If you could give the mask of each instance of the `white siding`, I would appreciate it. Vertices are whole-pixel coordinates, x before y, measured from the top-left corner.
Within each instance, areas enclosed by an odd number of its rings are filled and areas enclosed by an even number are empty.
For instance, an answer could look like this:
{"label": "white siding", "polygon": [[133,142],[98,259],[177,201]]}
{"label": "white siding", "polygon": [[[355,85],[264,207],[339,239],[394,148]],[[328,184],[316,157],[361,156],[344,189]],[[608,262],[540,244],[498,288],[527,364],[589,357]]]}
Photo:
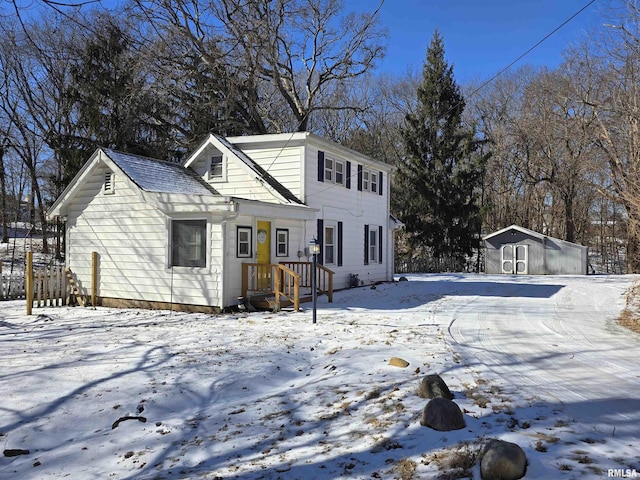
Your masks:
{"label": "white siding", "polygon": [[[210,246],[207,268],[199,269],[182,267],[168,268],[169,250],[169,219],[158,211],[153,204],[146,202],[135,187],[131,187],[120,174],[116,174],[115,194],[105,195],[101,190],[106,167],[99,166],[73,200],[68,211],[68,264],[77,277],[79,285],[88,292],[91,286],[91,251],[99,253],[99,296],[128,299],[219,306],[219,291],[221,268],[219,254],[221,239],[220,224],[214,224],[209,217]],[[207,218],[201,214],[199,218]]]}
{"label": "white siding", "polygon": [[[226,248],[225,253],[226,257],[225,274],[225,305],[235,305],[239,296],[241,296],[242,281],[241,277],[242,269],[242,263],[256,263],[256,230],[257,220],[271,221],[271,263],[279,263],[289,261],[307,261],[306,257],[299,258],[298,253],[304,254],[305,242],[305,222],[300,220],[292,220],[262,217],[257,218],[253,216],[246,215],[237,217],[233,222],[228,222],[226,226]],[[252,258],[238,258],[236,250],[237,246],[237,229],[239,227],[252,227]],[[279,257],[275,255],[276,249],[276,229],[287,229],[289,233],[289,255],[285,257]]]}
{"label": "white siding", "polygon": [[[350,274],[357,274],[364,284],[370,284],[379,281],[387,281],[393,279],[392,259],[385,244],[390,236],[388,231],[389,215],[388,193],[389,189],[389,170],[377,163],[365,163],[365,159],[358,157],[347,158],[341,150],[332,151],[329,145],[313,145],[306,147],[305,202],[311,207],[320,209],[318,216],[325,224],[343,222],[343,239],[342,243],[343,265],[325,265],[335,272],[334,283],[336,289],[349,287]],[[326,157],[346,162],[351,161],[351,188],[349,189],[344,185],[318,181],[318,150],[324,151]],[[364,265],[364,224],[376,227],[383,226],[382,262],[370,260],[368,265]],[[384,170],[382,183],[383,195],[367,191],[358,191],[358,164],[375,171]],[[310,239],[316,236],[317,225],[307,225],[307,235]]]}
{"label": "white siding", "polygon": [[242,148],[247,155],[296,196],[300,198],[302,191],[301,186],[302,178],[302,171],[301,167],[303,159],[303,149],[300,147],[286,147],[282,148],[266,148],[256,149]]}
{"label": "white siding", "polygon": [[281,201],[279,197],[260,182],[256,180],[256,175],[241,164],[241,160],[234,158],[229,158],[225,157],[225,171],[226,175],[223,180],[209,179],[208,173],[211,155],[221,154],[215,148],[209,147],[202,152],[199,157],[191,166],[194,170],[218,192],[224,196],[230,196],[273,203]]}

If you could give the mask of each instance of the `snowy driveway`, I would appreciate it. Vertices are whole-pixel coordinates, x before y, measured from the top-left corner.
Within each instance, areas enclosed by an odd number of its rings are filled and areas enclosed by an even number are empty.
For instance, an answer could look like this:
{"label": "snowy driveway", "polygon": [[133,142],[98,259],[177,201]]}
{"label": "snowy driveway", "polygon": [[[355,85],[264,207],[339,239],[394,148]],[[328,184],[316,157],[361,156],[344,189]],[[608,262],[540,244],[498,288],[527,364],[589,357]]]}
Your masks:
{"label": "snowy driveway", "polygon": [[638,396],[640,373],[638,355],[638,336],[615,325],[613,320],[619,312],[626,286],[620,277],[532,277],[512,283],[500,282],[486,288],[481,297],[472,295],[467,302],[460,302],[453,310],[449,330],[452,341],[469,366],[475,366],[513,386],[529,397],[557,405],[579,422],[593,425],[606,424],[619,434],[628,433],[640,420],[640,400]]}

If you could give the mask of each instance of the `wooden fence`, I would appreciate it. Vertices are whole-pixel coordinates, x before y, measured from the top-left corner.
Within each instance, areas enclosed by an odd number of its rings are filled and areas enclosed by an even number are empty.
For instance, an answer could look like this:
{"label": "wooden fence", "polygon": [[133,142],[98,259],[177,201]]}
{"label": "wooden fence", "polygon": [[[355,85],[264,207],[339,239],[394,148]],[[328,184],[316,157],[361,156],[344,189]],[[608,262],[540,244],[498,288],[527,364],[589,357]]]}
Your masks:
{"label": "wooden fence", "polygon": [[34,290],[32,299],[32,303],[35,307],[56,306],[62,306],[69,303],[69,287],[63,266],[42,267],[33,272],[34,285],[33,286]]}
{"label": "wooden fence", "polygon": [[25,298],[25,278],[24,271],[12,271],[3,266],[3,262],[0,262],[0,300],[4,300],[21,299]]}
{"label": "wooden fence", "polygon": [[[20,288],[12,286],[10,290],[14,292],[10,298],[25,298],[27,306],[27,315],[31,315],[34,307],[54,307],[69,305],[73,302],[83,306],[90,302],[93,306],[96,304],[97,290],[98,254],[94,251],[91,256],[91,291],[89,295],[83,294],[77,286],[72,271],[63,265],[51,265],[44,267],[33,268],[33,252],[27,252],[26,267],[22,276],[13,280]],[[22,295],[18,296],[20,291]]]}

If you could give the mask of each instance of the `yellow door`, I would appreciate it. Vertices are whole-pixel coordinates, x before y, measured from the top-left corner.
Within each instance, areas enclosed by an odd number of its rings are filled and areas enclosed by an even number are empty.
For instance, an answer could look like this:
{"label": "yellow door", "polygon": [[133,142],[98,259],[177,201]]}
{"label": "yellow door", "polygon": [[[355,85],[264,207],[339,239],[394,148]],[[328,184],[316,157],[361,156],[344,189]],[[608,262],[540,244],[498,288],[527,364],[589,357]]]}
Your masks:
{"label": "yellow door", "polygon": [[264,267],[258,266],[258,288],[263,289],[269,289],[271,285],[271,267],[269,266],[271,262],[270,251],[270,240],[271,222],[265,221],[257,221],[257,263],[259,264],[266,265]]}

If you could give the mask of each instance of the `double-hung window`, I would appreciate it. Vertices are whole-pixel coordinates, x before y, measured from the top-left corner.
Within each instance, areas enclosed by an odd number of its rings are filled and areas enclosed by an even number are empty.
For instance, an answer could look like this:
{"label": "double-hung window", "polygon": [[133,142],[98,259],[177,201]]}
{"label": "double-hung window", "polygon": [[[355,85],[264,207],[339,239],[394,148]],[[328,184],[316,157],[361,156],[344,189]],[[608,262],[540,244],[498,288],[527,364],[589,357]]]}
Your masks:
{"label": "double-hung window", "polygon": [[378,176],[377,173],[371,172],[370,175],[370,191],[374,193],[377,193],[378,180]]}
{"label": "double-hung window", "polygon": [[280,257],[284,257],[288,256],[289,247],[288,242],[289,244],[289,230],[285,229],[276,229],[276,256]]}
{"label": "double-hung window", "polygon": [[378,263],[378,228],[374,226],[370,226],[369,231],[369,263]]}
{"label": "double-hung window", "polygon": [[324,231],[324,248],[323,257],[325,265],[334,265],[336,262],[335,256],[336,250],[336,229],[333,225],[331,226],[325,226]]}
{"label": "double-hung window", "polygon": [[331,182],[336,184],[345,185],[345,166],[344,162],[325,157],[324,162],[324,178],[325,182]]}
{"label": "double-hung window", "polygon": [[325,158],[325,181],[332,182],[334,181],[334,163],[333,159]]}
{"label": "double-hung window", "polygon": [[171,266],[196,267],[206,267],[206,220],[173,220],[171,223],[172,246],[171,244]]}
{"label": "double-hung window", "polygon": [[237,226],[237,257],[242,258],[247,258],[252,256],[252,251],[251,247],[252,243],[252,231],[251,227],[243,227]]}
{"label": "double-hung window", "polygon": [[224,170],[223,155],[215,155],[211,157],[209,176],[210,179],[215,180],[224,180]]}
{"label": "double-hung window", "polygon": [[370,170],[363,169],[362,174],[362,191],[369,191],[374,193],[378,193],[378,187],[379,181],[378,173]]}

